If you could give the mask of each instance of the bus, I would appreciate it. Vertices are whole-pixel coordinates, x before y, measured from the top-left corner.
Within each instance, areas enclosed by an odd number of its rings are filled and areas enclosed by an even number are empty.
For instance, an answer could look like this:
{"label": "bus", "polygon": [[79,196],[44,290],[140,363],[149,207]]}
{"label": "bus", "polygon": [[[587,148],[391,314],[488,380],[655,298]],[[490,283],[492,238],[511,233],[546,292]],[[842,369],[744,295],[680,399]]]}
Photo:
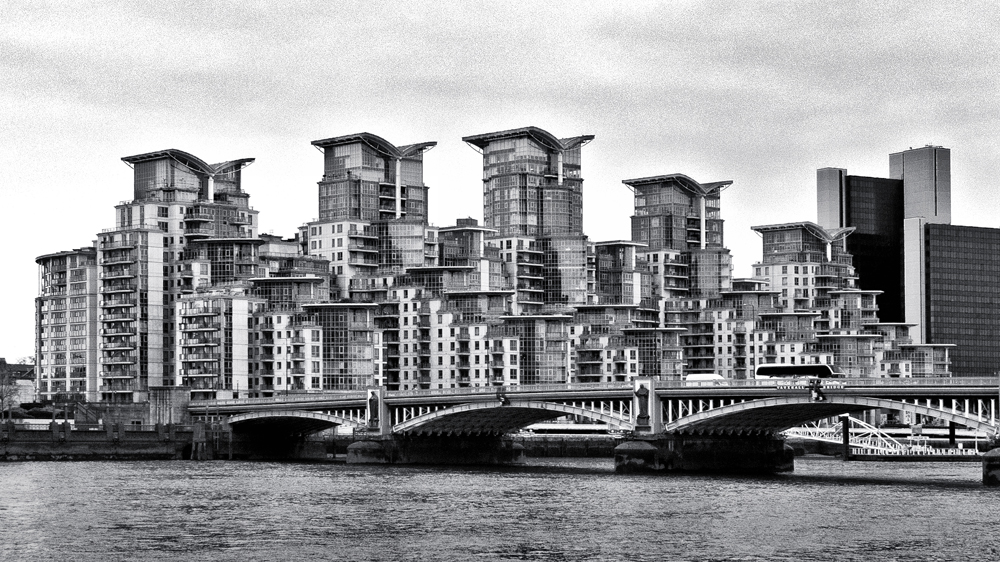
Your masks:
{"label": "bus", "polygon": [[833,378],[839,378],[842,376],[834,371],[830,365],[820,364],[786,365],[784,364],[764,364],[756,366],[754,377],[756,379],[801,379],[818,378],[822,379]]}

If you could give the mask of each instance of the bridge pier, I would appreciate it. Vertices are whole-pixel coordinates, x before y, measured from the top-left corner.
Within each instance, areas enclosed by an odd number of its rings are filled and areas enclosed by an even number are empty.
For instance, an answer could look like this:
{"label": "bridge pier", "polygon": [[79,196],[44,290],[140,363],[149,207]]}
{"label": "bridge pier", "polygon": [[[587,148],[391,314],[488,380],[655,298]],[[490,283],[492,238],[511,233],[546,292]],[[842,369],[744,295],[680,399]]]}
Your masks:
{"label": "bridge pier", "polygon": [[984,454],[982,458],[983,468],[983,474],[982,478],[984,486],[993,487],[1000,487],[1000,449],[992,449]]}
{"label": "bridge pier", "polygon": [[640,437],[622,444],[615,448],[615,470],[619,473],[669,472],[732,473],[741,474],[763,474],[794,471],[794,453],[781,437],[761,436],[700,436],[669,434],[662,434],[656,436]]}
{"label": "bridge pier", "polygon": [[508,437],[500,436],[421,436],[389,435],[353,443],[348,446],[346,462],[350,464],[418,464],[441,465],[496,465],[519,464],[524,462],[524,447]]}

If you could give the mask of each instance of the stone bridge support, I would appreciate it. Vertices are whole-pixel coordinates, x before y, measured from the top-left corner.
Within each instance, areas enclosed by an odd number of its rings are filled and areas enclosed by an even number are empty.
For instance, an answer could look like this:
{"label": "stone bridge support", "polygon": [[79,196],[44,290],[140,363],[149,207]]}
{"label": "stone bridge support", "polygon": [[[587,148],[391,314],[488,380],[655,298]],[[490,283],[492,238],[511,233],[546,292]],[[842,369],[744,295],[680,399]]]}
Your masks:
{"label": "stone bridge support", "polygon": [[762,474],[793,471],[794,467],[794,453],[791,447],[786,446],[782,437],[770,436],[745,436],[662,434],[657,436],[639,437],[619,445],[615,450],[615,470],[619,473],[651,472],[656,473],[681,472],[750,474]]}

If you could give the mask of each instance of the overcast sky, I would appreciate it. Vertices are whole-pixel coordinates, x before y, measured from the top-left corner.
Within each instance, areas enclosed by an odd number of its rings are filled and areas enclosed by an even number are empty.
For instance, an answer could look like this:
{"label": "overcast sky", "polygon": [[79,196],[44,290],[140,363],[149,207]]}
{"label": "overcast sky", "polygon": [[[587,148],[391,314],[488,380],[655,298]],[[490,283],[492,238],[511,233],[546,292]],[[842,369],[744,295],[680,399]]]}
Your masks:
{"label": "overcast sky", "polygon": [[750,226],[816,219],[815,170],[823,166],[845,167],[851,174],[887,177],[889,153],[931,143],[952,149],[953,223],[1000,227],[997,185],[1000,8],[991,3],[835,2],[754,3],[528,2],[216,2],[206,10],[200,2],[82,3],[5,1],[0,9],[0,234],[3,271],[0,283],[0,355],[12,360],[33,353],[34,299],[37,294],[37,256],[89,245],[99,230],[114,226],[114,204],[132,198],[132,172],[120,157],[175,147],[213,163],[244,157],[257,158],[242,176],[264,230],[290,238],[297,226],[317,216],[316,183],[322,175],[322,157],[309,141],[364,131],[380,135],[396,145],[437,141],[424,160],[432,224],[446,227],[462,216],[482,219],[481,156],[461,141],[462,136],[533,125],[562,138],[590,133],[597,138],[583,149],[584,229],[593,241],[629,238],[633,200],[622,179],[681,172],[701,182],[733,180],[722,199],[726,244],[734,254],[735,276],[746,277],[762,249]]}

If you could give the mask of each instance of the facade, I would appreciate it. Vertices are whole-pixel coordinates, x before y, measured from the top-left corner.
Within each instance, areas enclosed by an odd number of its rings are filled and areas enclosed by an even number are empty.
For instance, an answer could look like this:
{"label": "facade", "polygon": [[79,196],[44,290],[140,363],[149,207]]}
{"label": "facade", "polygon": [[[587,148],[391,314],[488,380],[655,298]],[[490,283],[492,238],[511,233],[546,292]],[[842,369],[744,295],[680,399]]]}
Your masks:
{"label": "facade", "polygon": [[[997,287],[993,255],[1000,236],[998,229],[951,225],[950,150],[936,146],[926,146],[890,154],[890,179],[849,177],[844,170],[827,168],[817,172],[818,209],[821,225],[855,226],[857,230],[847,241],[849,252],[855,255],[859,287],[884,291],[879,298],[880,316],[884,321],[899,323],[909,328],[908,349],[916,350],[918,346],[928,346],[928,359],[910,368],[920,372],[942,372],[949,369],[959,376],[994,376],[1000,361],[994,326],[997,320],[992,313]],[[949,345],[947,360],[937,349]]]}
{"label": "facade", "polygon": [[858,289],[851,256],[846,250],[846,240],[853,232],[853,228],[825,229],[814,223],[802,222],[752,227],[763,236],[763,262],[754,265],[755,278],[764,280],[774,296],[773,306],[759,313],[755,331],[748,334],[764,354],[753,359],[756,364],[824,364],[832,366],[835,372],[847,377],[886,377],[949,376],[949,345],[914,346],[911,339],[902,334],[910,327],[904,324],[880,322],[876,302],[878,291]]}
{"label": "facade", "polygon": [[92,246],[71,251],[41,256],[35,260],[39,267],[39,296],[36,300],[36,382],[40,400],[54,400],[58,395],[67,393],[85,396],[90,402],[98,399],[100,360],[99,338],[102,334],[98,306],[98,283],[97,252]]}
{"label": "facade", "polygon": [[[634,213],[631,219],[632,241],[643,245],[640,255],[651,275],[651,293],[657,305],[664,326],[681,328],[680,337],[686,374],[713,374],[718,372],[719,361],[713,328],[715,321],[708,303],[732,287],[732,262],[729,250],[724,247],[723,224],[721,217],[721,192],[733,183],[725,181],[702,184],[683,174],[670,174],[622,181],[634,194]],[[735,376],[735,370],[724,370],[730,376]]]}
{"label": "facade", "polygon": [[484,225],[497,231],[497,239],[524,237],[534,238],[553,235],[582,234],[583,205],[581,159],[581,148],[595,137],[589,135],[560,139],[536,126],[469,136],[462,139],[483,154]]}
{"label": "facade", "polygon": [[951,193],[950,150],[939,146],[928,145],[923,147],[890,154],[890,178],[901,180],[904,186],[903,214],[904,218],[921,217],[930,223],[951,224]]}
{"label": "facade", "polygon": [[906,312],[908,324],[916,324],[911,333],[914,343],[939,345],[950,344],[955,346],[951,353],[952,369],[958,376],[994,377],[1000,368],[1000,345],[998,337],[1000,314],[996,305],[1000,287],[1000,262],[996,250],[1000,245],[1000,229],[929,223],[921,219],[915,218],[906,221]]}
{"label": "facade", "polygon": [[[747,379],[761,363],[830,364],[846,376],[929,376],[948,372],[949,348],[935,331],[920,339],[905,336],[911,324],[881,322],[876,313],[879,290],[858,286],[846,235],[859,228],[799,223],[754,227],[764,238],[764,257],[752,279],[732,280],[730,251],[724,246],[720,193],[733,182],[699,183],[681,173],[623,181],[636,195],[631,240],[591,242],[582,231],[582,147],[594,138],[588,135],[561,139],[535,126],[464,137],[483,154],[484,225],[469,217],[444,228],[428,224],[428,189],[423,179],[423,157],[435,142],[398,146],[367,132],[312,142],[323,154],[323,173],[318,185],[318,219],[304,223],[292,239],[258,233],[258,216],[241,184],[249,158],[211,164],[175,148],[123,158],[134,170],[133,199],[115,206],[114,226],[97,234],[95,246],[40,256],[36,321],[38,394],[44,401],[79,394],[88,400],[122,404],[145,401],[154,387],[186,387],[194,399],[264,397],[280,394],[362,389],[377,385],[396,390],[508,385],[624,382],[640,375],[675,380],[698,372]],[[938,194],[941,211],[947,182],[929,183],[925,161],[902,158],[903,180],[878,180],[831,174],[837,222],[863,221],[863,193],[883,194],[911,180]],[[924,241],[946,239],[945,225],[923,222],[912,229]],[[892,239],[881,218],[867,218],[873,240]],[[927,288],[928,299],[946,298]]]}
{"label": "facade", "polygon": [[817,190],[819,225],[828,229],[852,227],[856,230],[847,239],[847,250],[854,258],[853,262],[859,277],[857,283],[861,289],[882,291],[877,298],[881,319],[890,322],[902,322],[904,318],[903,245],[904,188],[902,180],[847,175],[846,170],[838,168],[824,168],[817,171]]}

